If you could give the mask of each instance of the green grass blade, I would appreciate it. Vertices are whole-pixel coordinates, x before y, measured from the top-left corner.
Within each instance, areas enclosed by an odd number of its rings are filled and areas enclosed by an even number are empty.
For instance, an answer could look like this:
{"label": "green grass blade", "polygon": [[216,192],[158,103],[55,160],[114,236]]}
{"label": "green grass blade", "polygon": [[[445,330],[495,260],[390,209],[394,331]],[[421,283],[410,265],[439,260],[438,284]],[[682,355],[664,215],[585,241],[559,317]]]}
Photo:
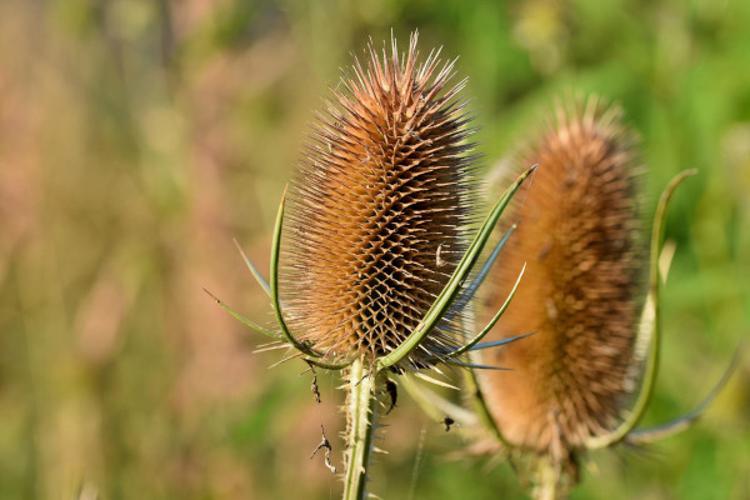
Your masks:
{"label": "green grass blade", "polygon": [[271,298],[271,293],[270,286],[266,280],[262,276],[256,267],[245,253],[236,239],[232,239],[239,252],[246,266],[249,270],[255,279],[264,291],[269,298]]}
{"label": "green grass blade", "polygon": [[517,290],[526,268],[525,262],[510,292],[502,305],[493,317],[484,328],[467,343],[463,346],[449,353],[444,357],[448,358],[452,358],[460,355],[470,350],[480,342],[491,330],[507,309]]}
{"label": "green grass blade", "polygon": [[387,368],[396,365],[408,356],[420,343],[444,315],[460,290],[464,282],[476,263],[500,217],[522,184],[538,166],[534,165],[521,175],[506,191],[500,198],[487,217],[444,288],[423,318],[412,333],[397,348],[377,360],[377,369]]}
{"label": "green grass blade", "polygon": [[648,294],[642,315],[636,342],[636,351],[640,345],[647,349],[647,355],[642,384],[640,390],[633,407],[619,426],[610,433],[590,439],[586,442],[587,448],[594,449],[607,447],[622,441],[635,427],[643,416],[652,395],[659,367],[661,326],[659,293],[660,287],[659,264],[666,214],[669,203],[676,189],[687,177],[695,175],[698,171],[691,169],[682,172],[673,178],[663,192],[659,200],[655,214],[651,235],[649,265],[649,289]]}
{"label": "green grass blade", "polygon": [[233,317],[251,330],[276,340],[282,339],[280,335],[264,328],[237,312],[208,290],[204,288],[204,292],[210,296],[218,305]]}

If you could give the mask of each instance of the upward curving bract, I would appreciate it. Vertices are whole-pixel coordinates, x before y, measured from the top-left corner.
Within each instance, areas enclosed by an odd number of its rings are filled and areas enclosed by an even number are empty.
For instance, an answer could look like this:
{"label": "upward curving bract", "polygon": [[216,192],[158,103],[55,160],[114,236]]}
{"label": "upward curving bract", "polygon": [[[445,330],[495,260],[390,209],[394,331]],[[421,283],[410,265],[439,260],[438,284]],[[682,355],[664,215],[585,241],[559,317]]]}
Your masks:
{"label": "upward curving bract", "polygon": [[602,107],[593,98],[568,110],[558,106],[556,120],[525,154],[521,164],[539,163],[539,171],[512,215],[519,227],[502,252],[502,266],[496,266],[486,281],[485,316],[492,315],[517,277],[514,271],[526,261],[528,270],[509,308],[487,339],[495,340],[525,332],[534,332],[533,337],[484,354],[484,362],[511,368],[511,373],[483,372],[478,376],[490,411],[504,439],[513,446],[541,453],[559,465],[575,467],[574,450],[584,448],[587,439],[610,432],[621,420],[636,385],[639,365],[635,356],[638,321],[643,299],[642,280],[646,264],[638,236],[639,230],[637,165],[633,149],[633,137],[622,125],[619,109]]}
{"label": "upward curving bract", "polygon": [[[384,49],[381,57],[370,45],[365,66],[356,61],[351,78],[343,79],[324,113],[320,115],[290,192],[282,249],[281,300],[290,331],[330,359],[363,356],[373,360],[397,348],[419,323],[447,282],[468,245],[468,227],[475,190],[473,145],[467,141],[471,131],[457,96],[465,82],[449,85],[453,72],[453,62],[440,63],[438,51],[432,51],[423,63],[418,65],[417,36],[413,34],[407,54],[400,56],[394,41],[388,55]],[[411,355],[412,361],[430,358],[455,343],[449,333],[434,329]]]}

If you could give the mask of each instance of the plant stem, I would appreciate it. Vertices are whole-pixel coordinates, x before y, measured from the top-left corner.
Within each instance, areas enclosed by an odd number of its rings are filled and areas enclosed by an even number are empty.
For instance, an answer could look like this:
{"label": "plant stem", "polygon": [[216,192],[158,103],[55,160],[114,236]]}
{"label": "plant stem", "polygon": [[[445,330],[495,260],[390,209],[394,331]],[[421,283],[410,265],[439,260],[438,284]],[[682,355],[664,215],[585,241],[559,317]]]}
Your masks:
{"label": "plant stem", "polygon": [[377,375],[366,371],[362,359],[358,359],[349,367],[349,392],[347,404],[347,445],[343,500],[362,500],[366,498],[366,481],[371,451],[377,400],[375,393],[375,387]]}
{"label": "plant stem", "polygon": [[559,500],[567,497],[559,491],[560,481],[560,475],[549,459],[541,458],[538,464],[537,477],[536,479],[538,483],[533,490],[533,498],[536,500]]}

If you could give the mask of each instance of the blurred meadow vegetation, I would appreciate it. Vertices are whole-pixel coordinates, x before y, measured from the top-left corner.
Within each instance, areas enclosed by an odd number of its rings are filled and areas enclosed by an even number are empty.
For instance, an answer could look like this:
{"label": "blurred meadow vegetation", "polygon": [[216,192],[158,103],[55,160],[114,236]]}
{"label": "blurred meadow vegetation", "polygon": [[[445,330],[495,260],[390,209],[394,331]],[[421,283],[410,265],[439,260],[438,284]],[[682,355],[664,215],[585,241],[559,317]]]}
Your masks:
{"label": "blurred meadow vegetation", "polygon": [[[338,498],[340,483],[311,452],[320,440],[321,422],[333,438],[343,426],[334,379],[321,376],[322,405],[315,405],[301,362],[270,369],[280,353],[251,354],[262,340],[247,332],[201,291],[204,286],[253,319],[270,320],[270,307],[232,245],[233,236],[265,270],[274,214],[281,191],[292,173],[310,120],[353,53],[360,54],[369,36],[378,44],[393,30],[403,46],[411,29],[420,29],[422,51],[443,44],[446,56],[460,56],[459,73],[467,75],[485,168],[500,160],[534,131],[555,97],[569,91],[598,93],[623,105],[628,122],[640,133],[645,165],[645,215],[650,217],[660,190],[681,168],[696,167],[701,172],[678,191],[668,219],[667,236],[677,247],[664,298],[664,356],[655,399],[645,423],[657,423],[691,409],[720,375],[738,341],[750,331],[750,2],[743,0],[615,0],[448,1],[48,0],[0,1],[0,498],[205,499]],[[595,453],[584,467],[585,481],[572,498],[750,499],[750,361],[746,356],[729,386],[696,428],[648,449]],[[524,498],[508,464],[480,458],[455,459],[468,443],[422,416],[404,394],[387,424],[385,447],[391,454],[377,460],[370,489],[385,499]],[[335,458],[340,465],[341,442],[333,440]]]}

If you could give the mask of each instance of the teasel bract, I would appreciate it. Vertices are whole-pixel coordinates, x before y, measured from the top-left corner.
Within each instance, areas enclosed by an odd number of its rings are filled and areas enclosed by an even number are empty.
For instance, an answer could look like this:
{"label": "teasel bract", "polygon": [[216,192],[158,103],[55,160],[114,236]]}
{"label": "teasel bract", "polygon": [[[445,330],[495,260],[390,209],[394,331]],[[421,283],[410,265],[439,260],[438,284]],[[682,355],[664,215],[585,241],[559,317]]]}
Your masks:
{"label": "teasel bract", "polygon": [[468,366],[459,358],[479,345],[488,328],[469,336],[461,327],[461,314],[479,285],[472,272],[502,212],[533,168],[521,174],[499,198],[484,221],[472,229],[477,201],[474,146],[469,140],[472,130],[459,97],[466,80],[451,85],[455,62],[440,63],[440,50],[433,51],[419,65],[416,32],[405,55],[400,55],[393,36],[389,53],[384,47],[380,56],[371,43],[364,66],[356,59],[350,77],[344,77],[319,116],[289,192],[282,197],[274,231],[269,284],[245,256],[245,262],[270,297],[280,332],[265,329],[219,302],[229,312],[252,329],[274,338],[276,347],[288,347],[293,351],[286,359],[300,358],[315,368],[344,371],[348,379],[344,498],[364,498],[373,431],[380,406],[395,401],[395,386],[390,376],[432,368],[441,363]]}
{"label": "teasel bract", "polygon": [[508,311],[487,337],[497,342],[525,331],[533,333],[529,338],[500,350],[478,352],[482,363],[498,364],[513,370],[509,373],[477,372],[469,380],[480,413],[511,459],[520,457],[537,498],[563,498],[579,480],[578,460],[587,450],[608,447],[623,441],[640,445],[679,431],[697,419],[731,373],[732,366],[697,410],[666,425],[651,429],[635,430],[647,406],[658,368],[660,325],[658,261],[667,205],[677,185],[694,171],[680,173],[665,190],[658,204],[651,234],[650,259],[641,242],[639,217],[639,165],[634,134],[622,123],[620,108],[603,106],[596,97],[556,106],[555,117],[543,135],[521,154],[521,162],[539,163],[539,172],[509,213],[516,226],[500,257],[502,265],[490,269],[478,318],[488,318],[503,300],[502,293],[514,286],[516,277],[508,271],[525,261],[529,268]]}

